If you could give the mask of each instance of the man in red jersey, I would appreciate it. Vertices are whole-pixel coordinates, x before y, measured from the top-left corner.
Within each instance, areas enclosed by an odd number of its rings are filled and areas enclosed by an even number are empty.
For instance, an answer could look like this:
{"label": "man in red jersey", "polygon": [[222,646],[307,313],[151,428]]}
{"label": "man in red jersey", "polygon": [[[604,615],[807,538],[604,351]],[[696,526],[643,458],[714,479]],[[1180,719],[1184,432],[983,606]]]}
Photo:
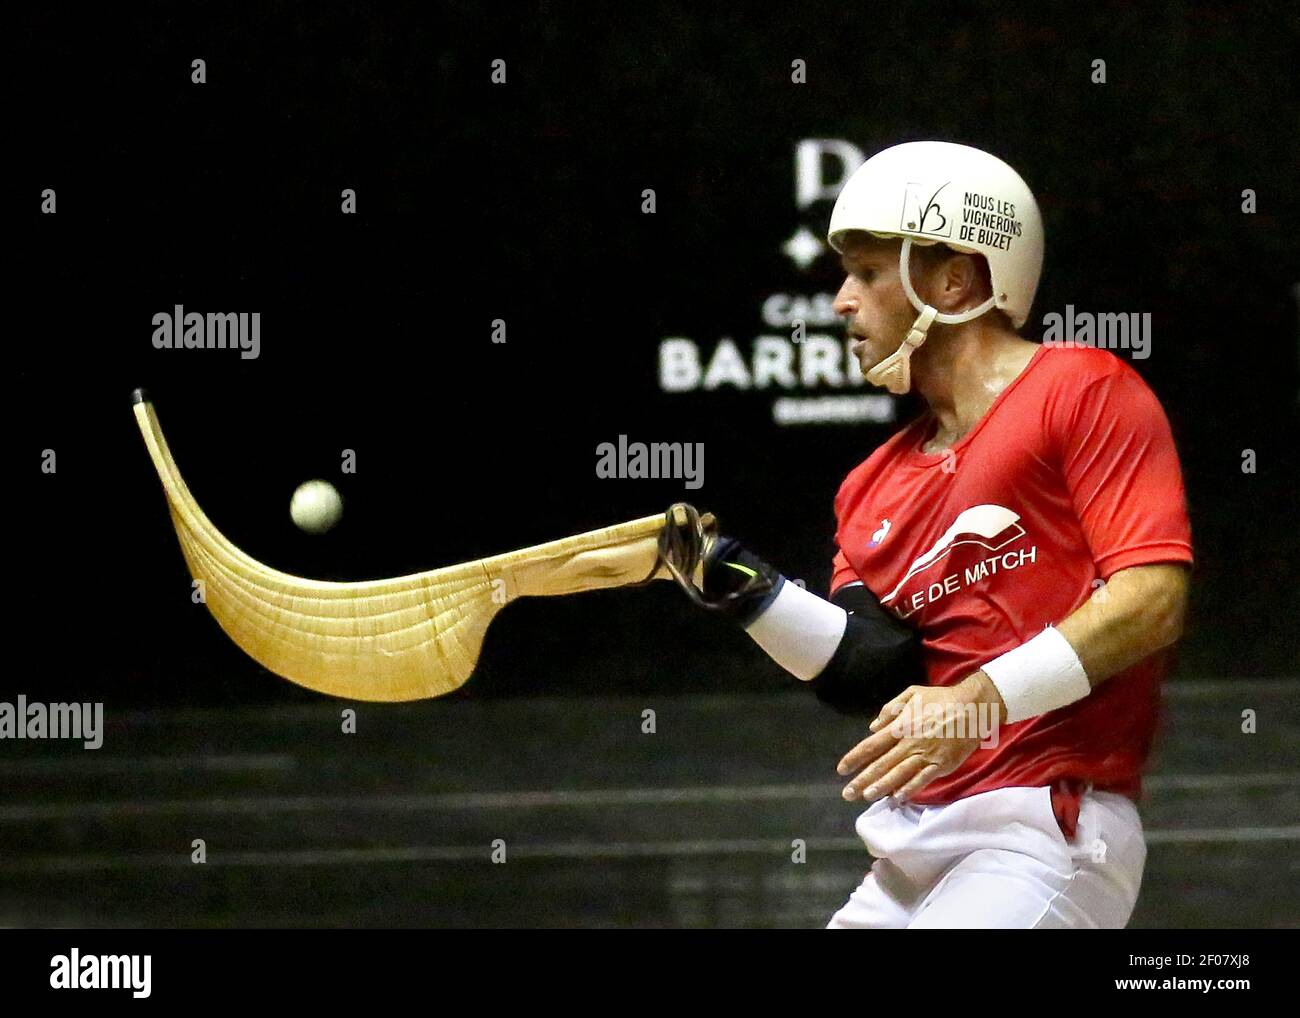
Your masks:
{"label": "man in red jersey", "polygon": [[[847,274],[836,301],[867,379],[896,393],[918,391],[930,408],[852,470],[836,497],[837,547],[829,602],[800,589],[733,541],[720,539],[705,554],[704,595],[728,605],[758,644],[796,676],[823,688],[870,679],[875,704],[885,700],[867,737],[840,760],[845,798],[874,800],[856,826],[876,862],[829,928],[1116,928],[1129,922],[1147,854],[1135,802],[1154,731],[1165,649],[1181,635],[1192,554],[1181,474],[1169,427],[1158,401],[1133,369],[1106,350],[1039,346],[1016,335],[1028,316],[1042,268],[1042,226],[1034,196],[1014,169],[984,151],[924,141],[889,148],[865,162],[847,182],[832,213],[829,237]],[[921,671],[909,673],[902,632],[915,635]]]}

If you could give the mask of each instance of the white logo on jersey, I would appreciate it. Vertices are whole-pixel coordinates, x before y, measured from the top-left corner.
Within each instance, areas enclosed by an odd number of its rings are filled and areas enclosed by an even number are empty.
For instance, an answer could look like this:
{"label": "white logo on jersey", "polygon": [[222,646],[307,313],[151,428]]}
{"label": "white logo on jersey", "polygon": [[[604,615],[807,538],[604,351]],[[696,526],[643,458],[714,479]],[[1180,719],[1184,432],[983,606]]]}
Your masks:
{"label": "white logo on jersey", "polygon": [[872,536],[870,541],[867,547],[874,548],[880,544],[888,533],[892,526],[891,521],[886,518],[881,521],[882,525]]}
{"label": "white logo on jersey", "polygon": [[892,601],[906,582],[913,576],[944,558],[956,547],[965,544],[975,544],[995,552],[1025,535],[1026,531],[1019,523],[1020,516],[1011,510],[994,504],[985,504],[969,508],[960,513],[952,524],[931,549],[916,559],[895,588],[881,600],[882,605]]}

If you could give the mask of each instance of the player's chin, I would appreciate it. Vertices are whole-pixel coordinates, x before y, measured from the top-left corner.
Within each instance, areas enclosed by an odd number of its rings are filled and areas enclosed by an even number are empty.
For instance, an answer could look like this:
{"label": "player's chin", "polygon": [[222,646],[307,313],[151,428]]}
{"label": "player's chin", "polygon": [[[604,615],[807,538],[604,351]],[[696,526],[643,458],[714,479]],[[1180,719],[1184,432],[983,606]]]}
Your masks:
{"label": "player's chin", "polygon": [[884,356],[880,357],[873,356],[869,351],[863,351],[857,355],[857,360],[861,374],[865,379],[869,372],[884,360]]}
{"label": "player's chin", "polygon": [[863,338],[852,345],[851,352],[858,365],[863,376],[884,360],[888,354],[877,350],[872,342]]}

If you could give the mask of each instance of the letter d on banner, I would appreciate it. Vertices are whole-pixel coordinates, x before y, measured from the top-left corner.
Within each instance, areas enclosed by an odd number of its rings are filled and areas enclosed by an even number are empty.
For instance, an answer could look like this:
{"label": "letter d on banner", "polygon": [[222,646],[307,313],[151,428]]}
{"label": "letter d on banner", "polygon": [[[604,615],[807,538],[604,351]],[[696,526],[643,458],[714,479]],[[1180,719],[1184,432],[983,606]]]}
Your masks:
{"label": "letter d on banner", "polygon": [[[866,160],[863,152],[850,142],[837,139],[803,139],[796,145],[795,170],[797,208],[802,209],[820,199],[835,199],[848,178]],[[822,171],[825,164],[824,155],[838,159],[842,172],[831,184],[823,180]]]}

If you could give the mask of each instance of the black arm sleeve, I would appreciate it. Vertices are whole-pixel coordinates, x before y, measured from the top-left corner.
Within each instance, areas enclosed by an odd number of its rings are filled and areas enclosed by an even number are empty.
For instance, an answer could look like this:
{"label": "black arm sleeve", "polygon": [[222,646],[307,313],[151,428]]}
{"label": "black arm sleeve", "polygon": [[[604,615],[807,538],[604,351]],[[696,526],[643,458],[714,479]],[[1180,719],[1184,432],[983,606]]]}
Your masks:
{"label": "black arm sleeve", "polygon": [[849,613],[845,632],[836,651],[824,669],[809,683],[818,698],[841,713],[853,715],[875,715],[885,703],[910,685],[925,685],[926,679],[920,656],[920,640],[916,633],[883,608],[864,584],[851,584],[837,590],[830,600]]}

